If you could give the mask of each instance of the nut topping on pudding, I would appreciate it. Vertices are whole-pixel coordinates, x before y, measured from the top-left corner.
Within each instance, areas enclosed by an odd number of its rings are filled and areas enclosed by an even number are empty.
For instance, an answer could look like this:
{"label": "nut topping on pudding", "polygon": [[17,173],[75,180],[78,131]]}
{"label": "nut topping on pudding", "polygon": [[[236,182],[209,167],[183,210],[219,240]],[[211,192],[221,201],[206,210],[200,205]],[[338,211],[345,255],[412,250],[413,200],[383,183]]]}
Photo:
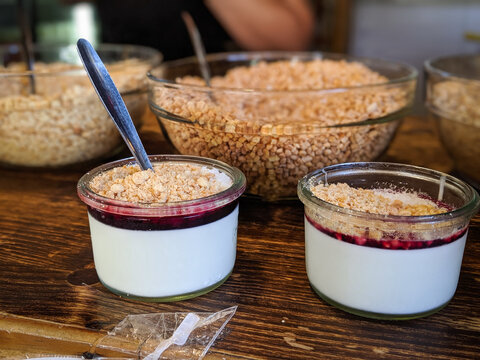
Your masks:
{"label": "nut topping on pudding", "polygon": [[318,198],[329,203],[348,209],[375,214],[401,216],[420,216],[440,214],[452,210],[444,204],[438,204],[431,200],[417,193],[387,189],[372,189],[354,188],[344,183],[336,183],[327,185],[319,184],[311,188],[312,193]]}
{"label": "nut topping on pudding", "polygon": [[194,164],[167,162],[153,164],[154,170],[147,170],[143,171],[136,165],[126,165],[109,170],[95,177],[90,183],[90,187],[95,193],[108,198],[135,203],[163,203],[192,200],[209,196],[227,189],[232,183],[230,177],[216,169]]}

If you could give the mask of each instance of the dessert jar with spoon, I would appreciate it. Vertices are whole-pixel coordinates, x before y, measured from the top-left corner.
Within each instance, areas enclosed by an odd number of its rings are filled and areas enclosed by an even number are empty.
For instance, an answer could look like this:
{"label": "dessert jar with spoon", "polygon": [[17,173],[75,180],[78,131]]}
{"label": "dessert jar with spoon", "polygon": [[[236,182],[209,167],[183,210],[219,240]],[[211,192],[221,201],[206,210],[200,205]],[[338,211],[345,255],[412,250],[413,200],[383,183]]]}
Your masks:
{"label": "dessert jar with spoon", "polygon": [[177,301],[201,295],[219,286],[229,277],[235,263],[238,219],[238,199],[245,189],[245,177],[239,170],[219,161],[192,156],[172,155],[149,156],[154,170],[140,170],[134,159],[125,159],[100,166],[84,175],[78,182],[78,196],[87,205],[95,267],[101,282],[113,292],[131,298],[148,301]]}
{"label": "dessert jar with spoon", "polygon": [[245,177],[239,170],[221,162],[203,158],[173,155],[148,156],[139,137],[123,100],[98,54],[87,40],[79,39],[77,43],[78,52],[94,88],[135,158],[118,161],[101,166],[84,175],[78,183],[78,196],[87,205],[95,267],[101,282],[113,292],[132,298],[149,301],[168,301],[181,300],[197,296],[212,290],[224,282],[232,271],[235,260],[238,213],[238,199],[245,189]]}
{"label": "dessert jar with spoon", "polygon": [[479,194],[467,184],[453,177],[433,170],[407,165],[388,163],[347,163],[327,167],[310,173],[299,182],[298,194],[305,207],[305,246],[307,275],[314,291],[327,302],[353,314],[380,319],[407,319],[426,316],[435,312],[447,305],[454,295],[459,278],[469,221],[480,207]]}

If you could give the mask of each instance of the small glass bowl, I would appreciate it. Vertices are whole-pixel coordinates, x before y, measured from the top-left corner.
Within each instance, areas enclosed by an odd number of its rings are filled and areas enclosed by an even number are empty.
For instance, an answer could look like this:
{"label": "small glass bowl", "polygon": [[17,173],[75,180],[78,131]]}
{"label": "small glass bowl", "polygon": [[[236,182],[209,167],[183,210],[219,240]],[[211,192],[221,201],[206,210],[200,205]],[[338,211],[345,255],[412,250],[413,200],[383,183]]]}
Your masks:
{"label": "small glass bowl", "polygon": [[[451,176],[436,171],[414,166],[389,163],[367,163],[339,164],[315,171],[302,178],[298,185],[298,196],[305,206],[305,250],[307,275],[314,291],[327,302],[348,312],[370,318],[399,320],[427,316],[446,306],[455,293],[459,277],[469,222],[480,206],[479,194],[467,184]],[[442,202],[454,208],[446,213],[427,216],[401,216],[381,215],[351,210],[328,203],[314,196],[310,189],[317,184],[346,183],[352,187],[369,189],[394,188],[409,191],[415,191],[431,199],[438,199],[441,178],[445,179]]]}
{"label": "small glass bowl", "polygon": [[[206,57],[212,74],[212,87],[195,83],[187,84],[178,80],[201,75],[196,57],[164,62],[149,73],[149,103],[165,135],[181,154],[199,155],[223,161],[242,170],[247,178],[247,193],[269,201],[295,198],[297,181],[309,172],[328,165],[345,162],[374,160],[386,149],[402,117],[408,112],[413,100],[417,74],[416,70],[408,65],[387,61],[316,52],[245,52],[212,54]],[[346,87],[335,86],[330,88],[312,89],[297,80],[307,72],[302,66],[320,60],[333,61],[341,68],[353,62],[385,76],[379,83]],[[264,88],[254,88],[258,78],[247,79],[249,75],[242,74],[249,87],[220,87],[215,85],[216,77],[224,77],[227,72],[242,70],[254,66],[259,70],[258,79],[266,76],[291,82],[289,90],[279,90]],[[264,64],[285,64],[272,70]],[[329,77],[317,70],[316,78]],[[290,72],[291,68],[297,68],[294,77]],[[338,68],[335,75],[343,74]]]}
{"label": "small glass bowl", "polygon": [[441,140],[446,149],[453,159],[456,169],[468,178],[480,184],[480,59],[480,55],[457,55],[433,59],[425,61],[426,80],[426,105],[436,119]]}
{"label": "small glass bowl", "polygon": [[[52,168],[87,162],[111,156],[122,148],[123,142],[114,124],[100,101],[83,68],[75,46],[35,46],[34,51],[35,66],[33,71],[28,71],[23,60],[21,47],[15,46],[0,46],[0,163],[9,166],[35,168]],[[147,99],[146,74],[149,69],[160,63],[161,54],[154,49],[139,46],[104,44],[96,47],[99,55],[105,63],[125,102],[136,126],[140,126],[144,115],[148,108]]]}
{"label": "small glass bowl", "polygon": [[238,199],[245,189],[245,177],[241,171],[219,161],[193,156],[171,155],[156,155],[149,157],[152,163],[169,162],[195,164],[218,170],[231,178],[232,184],[229,188],[217,194],[194,200],[152,205],[125,202],[106,198],[93,192],[89,186],[91,180],[101,173],[116,167],[136,164],[132,158],[116,161],[97,167],[86,174],[79,180],[77,189],[80,199],[87,205],[95,267],[99,278],[103,285],[111,291],[122,296],[139,300],[161,302],[182,300],[198,296],[208,292],[219,286],[229,277],[234,265],[236,254],[238,211]]}

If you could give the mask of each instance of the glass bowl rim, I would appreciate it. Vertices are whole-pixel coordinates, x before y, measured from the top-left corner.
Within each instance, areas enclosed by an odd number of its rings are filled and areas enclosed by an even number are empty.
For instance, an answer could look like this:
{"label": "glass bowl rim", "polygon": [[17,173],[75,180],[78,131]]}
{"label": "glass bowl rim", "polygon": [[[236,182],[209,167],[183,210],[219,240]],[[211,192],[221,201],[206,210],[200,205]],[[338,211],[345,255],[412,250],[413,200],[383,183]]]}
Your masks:
{"label": "glass bowl rim", "polygon": [[[140,53],[147,56],[144,60],[150,64],[149,70],[157,66],[162,62],[163,54],[154,48],[140,45],[126,44],[100,43],[94,46],[101,58],[103,52],[109,52],[114,51],[120,54],[124,53],[125,51],[130,52],[133,54]],[[40,72],[35,70],[31,70],[6,72],[0,72],[0,78],[32,76],[31,75],[48,77],[49,76],[81,75],[85,75],[85,71],[79,57],[78,59],[78,69],[72,69],[47,72]],[[76,46],[73,44],[34,44],[33,49],[34,52],[44,52],[59,51],[63,49],[71,49],[76,51]],[[9,53],[9,49],[17,49],[17,52],[22,52],[21,46],[17,44],[12,44],[8,45],[0,45],[0,54]],[[105,64],[111,64],[108,60],[104,60]],[[73,63],[67,63],[73,65]]]}
{"label": "glass bowl rim", "polygon": [[[446,221],[463,216],[472,217],[480,207],[480,197],[476,190],[471,186],[465,182],[451,175],[438,171],[414,165],[388,162],[351,162],[332,165],[311,172],[299,180],[297,188],[297,193],[300,200],[305,206],[312,205],[340,214],[374,221],[378,220],[392,222],[428,223]],[[415,171],[423,173],[426,176],[435,174],[437,177],[445,176],[446,180],[454,183],[461,188],[464,193],[471,199],[461,207],[455,209],[444,213],[432,215],[412,216],[388,215],[376,214],[344,208],[317,198],[310,190],[308,183],[313,178],[326,173],[331,170],[350,167],[352,169],[361,169],[363,170],[371,168],[376,171],[375,167],[385,167],[389,170],[401,169],[408,170],[409,174],[413,175]]]}
{"label": "glass bowl rim", "polygon": [[89,188],[89,183],[93,178],[101,173],[119,166],[136,164],[135,158],[131,157],[110,162],[99,166],[89,171],[80,178],[77,185],[77,193],[81,200],[87,205],[106,212],[120,215],[153,217],[182,216],[215,209],[231,203],[241,196],[246,187],[246,179],[244,174],[237,168],[218,160],[197,156],[170,154],[148,156],[153,164],[156,162],[177,162],[192,163],[209,166],[220,170],[228,175],[232,180],[231,186],[220,192],[209,196],[191,200],[157,204],[153,205],[146,203],[135,203],[108,198],[97,194]]}
{"label": "glass bowl rim", "polygon": [[430,74],[435,74],[440,76],[444,78],[450,78],[458,81],[475,84],[480,86],[480,79],[474,79],[463,76],[450,71],[444,70],[434,65],[438,61],[445,60],[449,60],[471,58],[480,58],[480,54],[469,54],[459,54],[443,56],[428,59],[424,61],[424,69]]}
{"label": "glass bowl rim", "polygon": [[378,87],[393,86],[411,81],[416,80],[418,76],[418,72],[416,68],[404,62],[384,59],[380,58],[353,56],[339,53],[315,51],[240,51],[238,52],[230,52],[212,53],[206,55],[207,62],[221,60],[229,60],[231,57],[233,63],[239,60],[262,60],[270,57],[274,60],[286,60],[291,57],[304,57],[310,60],[327,58],[328,59],[336,60],[357,61],[368,67],[368,62],[376,62],[390,65],[395,65],[400,66],[409,72],[408,74],[395,79],[380,83],[362,85],[331,88],[279,90],[272,89],[212,87],[192,84],[179,84],[174,81],[157,77],[152,73],[156,70],[168,66],[176,66],[191,63],[198,63],[198,59],[194,56],[180,59],[163,62],[147,72],[147,78],[154,83],[158,83],[181,89],[182,88],[211,92],[214,91],[220,91],[242,93],[270,93],[274,94],[283,93],[295,93],[299,94],[308,93],[336,93],[345,92],[350,90],[373,89]]}

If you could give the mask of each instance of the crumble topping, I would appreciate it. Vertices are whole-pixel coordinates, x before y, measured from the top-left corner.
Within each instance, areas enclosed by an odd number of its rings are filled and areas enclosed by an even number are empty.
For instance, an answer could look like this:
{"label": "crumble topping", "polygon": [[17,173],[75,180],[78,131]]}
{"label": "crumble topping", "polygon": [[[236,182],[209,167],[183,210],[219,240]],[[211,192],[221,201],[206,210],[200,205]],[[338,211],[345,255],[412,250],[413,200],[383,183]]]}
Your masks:
{"label": "crumble topping", "polygon": [[[81,65],[57,62],[53,63],[35,62],[35,94],[30,94],[29,78],[20,74],[26,70],[25,63],[10,63],[6,68],[0,63],[0,161],[7,164],[31,167],[56,167],[83,162],[108,155],[115,151],[122,142],[121,136],[105,110]],[[114,82],[121,93],[135,125],[139,126],[143,119],[144,113],[148,110],[146,90],[146,73],[150,64],[139,59],[128,59],[106,65]]]}
{"label": "crumble topping", "polygon": [[[152,87],[151,98],[159,107],[190,120],[194,125],[159,118],[179,153],[203,156],[220,160],[238,168],[245,174],[247,181],[247,192],[271,201],[295,196],[298,180],[311,171],[330,165],[347,162],[370,161],[378,157],[388,144],[398,124],[397,120],[372,125],[329,127],[368,119],[379,118],[395,112],[408,105],[415,86],[415,79],[390,85],[387,78],[362,63],[323,59],[305,60],[293,58],[289,60],[253,62],[250,66],[237,66],[226,71],[225,76],[214,76],[211,82],[212,88],[207,91],[187,85],[205,86],[204,80],[197,76],[186,76],[175,78],[180,87],[172,87],[159,83]],[[344,87],[361,87],[338,92],[306,91]],[[251,92],[240,90],[246,88],[262,90]]]}
{"label": "crumble topping", "polygon": [[90,183],[90,187],[95,193],[108,198],[136,203],[151,203],[151,204],[193,200],[209,196],[220,192],[231,186],[232,182],[230,177],[216,169],[200,165],[187,163],[164,162],[153,164],[153,171],[150,169],[143,171],[136,165],[126,165],[109,170],[95,177]]}
{"label": "crumble topping", "polygon": [[320,199],[338,206],[345,208],[374,214],[404,216],[418,216],[439,214],[447,212],[448,209],[440,206],[431,200],[421,197],[417,193],[407,192],[400,192],[388,189],[370,189],[354,188],[344,183],[338,183],[328,185],[320,184],[311,188],[312,193]]}

